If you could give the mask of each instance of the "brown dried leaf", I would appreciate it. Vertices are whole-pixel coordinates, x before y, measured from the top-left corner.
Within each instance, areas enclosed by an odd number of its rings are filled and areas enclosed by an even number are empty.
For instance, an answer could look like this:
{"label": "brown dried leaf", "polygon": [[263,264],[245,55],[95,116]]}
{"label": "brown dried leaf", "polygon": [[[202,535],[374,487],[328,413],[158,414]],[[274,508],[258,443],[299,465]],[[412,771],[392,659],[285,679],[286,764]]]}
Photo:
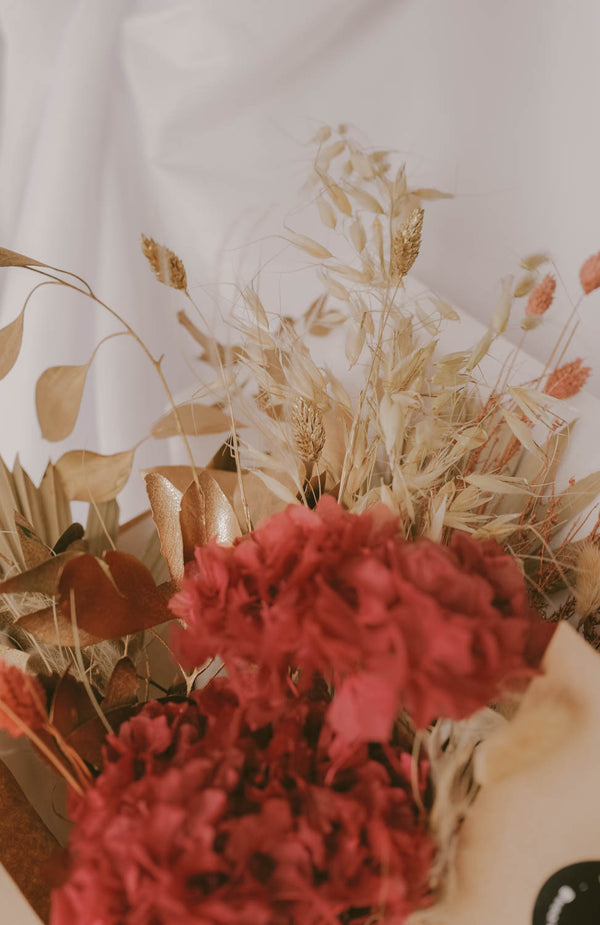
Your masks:
{"label": "brown dried leaf", "polygon": [[135,451],[130,450],[107,456],[84,450],[75,450],[65,453],[55,465],[69,499],[88,502],[92,499],[98,504],[113,500],[123,488],[129,479]]}
{"label": "brown dried leaf", "polygon": [[15,527],[27,569],[32,569],[49,559],[51,555],[51,551],[41,540],[32,524],[21,514],[15,510],[14,517]]}
{"label": "brown dried leaf", "polygon": [[[102,766],[102,755],[103,747],[106,743],[106,730],[98,715],[94,715],[71,732],[66,738],[67,742],[79,755],[83,760],[98,772]],[[137,708],[137,704],[130,704],[123,706],[119,706],[105,713],[106,718],[114,732],[118,733],[120,726],[134,715]]]}
{"label": "brown dried leaf", "polygon": [[347,196],[339,186],[326,180],[327,190],[336,208],[343,214],[350,216],[352,215],[352,206]]}
{"label": "brown dried leaf", "polygon": [[11,322],[0,330],[0,379],[3,379],[13,367],[19,355],[22,342],[25,308],[23,308],[20,314]]}
{"label": "brown dried leaf", "polygon": [[105,696],[101,705],[105,713],[116,708],[136,703],[138,699],[138,687],[139,683],[135,667],[131,659],[126,656],[120,659],[116,664],[107,685]]}
{"label": "brown dried leaf", "polygon": [[24,268],[32,266],[40,266],[44,267],[48,265],[8,249],[0,247],[0,267],[20,267]]}
{"label": "brown dried leaf", "polygon": [[156,585],[149,571],[136,557],[124,552],[108,550],[101,561],[90,555],[81,555],[67,563],[63,569],[59,582],[60,608],[67,621],[71,622],[71,597],[74,599],[77,625],[80,631],[98,640],[120,638],[172,619],[168,606],[168,594]]}
{"label": "brown dried leaf", "polygon": [[5,580],[0,583],[0,594],[25,593],[40,593],[52,597],[57,593],[60,579],[63,570],[70,561],[83,555],[80,551],[67,551],[59,555],[53,556],[35,567]]}
{"label": "brown dried leaf", "polygon": [[87,373],[91,360],[87,364],[80,366],[60,366],[52,367],[44,371],[39,378],[36,387],[36,406],[38,419],[44,438],[51,441],[59,441],[65,439],[72,431],[77,420]]}
{"label": "brown dried leaf", "polygon": [[157,421],[152,428],[151,433],[155,439],[164,439],[179,435],[180,432],[177,421],[178,414],[183,433],[194,436],[223,433],[231,429],[231,416],[217,407],[194,402],[188,402],[177,406],[177,413],[173,409]]}

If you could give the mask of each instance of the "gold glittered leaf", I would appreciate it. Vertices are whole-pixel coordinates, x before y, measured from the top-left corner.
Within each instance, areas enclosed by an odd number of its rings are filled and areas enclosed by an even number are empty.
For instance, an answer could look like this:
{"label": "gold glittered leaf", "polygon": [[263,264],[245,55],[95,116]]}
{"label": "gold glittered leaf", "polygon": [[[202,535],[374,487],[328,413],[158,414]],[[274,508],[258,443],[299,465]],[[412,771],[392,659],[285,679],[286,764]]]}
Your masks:
{"label": "gold glittered leaf", "polygon": [[[154,522],[160,539],[162,555],[167,563],[171,577],[178,582],[183,576],[184,565],[183,558],[183,549],[179,514],[183,491],[165,474],[159,470],[151,470],[145,473],[145,483]],[[189,468],[186,483],[186,486],[189,482]]]}
{"label": "gold glittered leaf", "polygon": [[191,561],[196,546],[205,546],[213,539],[222,544],[231,544],[236,537],[241,536],[241,530],[232,505],[215,479],[205,470],[200,470],[197,475],[198,481],[193,481],[185,491],[181,500],[179,519],[181,528],[184,562]]}
{"label": "gold glittered leaf", "polygon": [[57,556],[54,556],[33,568],[13,576],[0,583],[0,594],[27,593],[38,593],[53,596],[56,592],[60,577],[66,564],[74,558],[83,554],[79,551],[67,551]]}
{"label": "gold glittered leaf", "polygon": [[195,402],[188,402],[177,406],[177,413],[173,409],[158,420],[152,428],[151,433],[154,438],[163,439],[176,436],[180,434],[177,417],[185,434],[194,436],[223,433],[231,429],[231,416],[215,406],[205,405]]}
{"label": "gold glittered leaf", "polygon": [[75,450],[65,453],[54,466],[64,486],[67,497],[72,500],[89,502],[91,499],[98,504],[110,501],[116,497],[128,481],[135,453],[135,448],[111,455],[103,455],[85,450]]}
{"label": "gold glittered leaf", "polygon": [[82,366],[60,366],[52,367],[44,371],[39,378],[36,387],[36,406],[38,419],[44,438],[51,441],[59,441],[64,439],[73,431],[79,411],[89,363]]}
{"label": "gold glittered leaf", "polygon": [[22,342],[25,307],[20,314],[11,322],[6,326],[0,330],[0,379],[4,378],[13,367],[19,355]]}
{"label": "gold glittered leaf", "polygon": [[41,262],[5,248],[0,248],[0,267],[20,267],[24,268],[32,266],[47,266]]}

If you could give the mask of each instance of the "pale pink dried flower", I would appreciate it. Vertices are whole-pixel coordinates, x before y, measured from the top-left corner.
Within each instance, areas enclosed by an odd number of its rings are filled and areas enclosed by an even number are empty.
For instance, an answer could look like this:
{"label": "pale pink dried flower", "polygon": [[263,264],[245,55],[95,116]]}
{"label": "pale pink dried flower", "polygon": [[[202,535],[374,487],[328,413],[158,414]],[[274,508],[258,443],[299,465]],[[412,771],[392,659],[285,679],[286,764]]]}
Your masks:
{"label": "pale pink dried flower", "polygon": [[533,290],[529,297],[525,311],[526,316],[536,316],[543,315],[549,308],[552,303],[556,287],[556,280],[552,275],[548,274],[542,280]]}
{"label": "pale pink dried flower", "polygon": [[578,357],[577,359],[554,370],[548,377],[544,392],[558,399],[566,399],[571,397],[578,393],[584,386],[591,372],[591,368],[582,365],[582,360]]}
{"label": "pale pink dried flower", "polygon": [[600,287],[600,251],[598,253],[590,257],[585,261],[580,270],[580,279],[583,290],[587,294]]}

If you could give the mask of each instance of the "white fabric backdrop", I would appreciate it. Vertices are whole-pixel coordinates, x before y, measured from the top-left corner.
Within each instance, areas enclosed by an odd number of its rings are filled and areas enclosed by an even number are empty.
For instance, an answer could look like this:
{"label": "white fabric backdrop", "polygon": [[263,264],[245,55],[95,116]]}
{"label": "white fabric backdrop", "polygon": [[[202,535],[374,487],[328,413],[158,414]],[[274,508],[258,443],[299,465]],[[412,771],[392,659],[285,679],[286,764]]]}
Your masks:
{"label": "white fabric backdrop", "polygon": [[[233,228],[250,228],[278,202],[292,208],[311,155],[306,142],[322,122],[354,124],[367,142],[400,150],[416,183],[449,189],[457,198],[429,207],[418,274],[426,283],[484,321],[490,316],[500,280],[525,253],[546,248],[556,259],[570,294],[578,295],[577,271],[583,259],[600,248],[600,195],[598,97],[600,78],[600,3],[596,0],[503,0],[241,0],[0,0],[2,67],[0,126],[0,244],[85,275],[101,297],[122,310],[154,350],[180,356],[181,340],[173,320],[181,300],[152,280],[137,246],[142,229],[183,256],[197,298],[208,300],[224,244]],[[94,307],[64,293],[44,289],[30,304],[20,365],[0,385],[0,452],[9,463],[18,449],[25,464],[38,475],[46,458],[78,445],[108,453],[127,447],[144,434],[164,400],[142,356],[120,338],[100,349],[86,388],[84,413],[70,442],[44,446],[34,414],[34,382],[47,365],[85,362],[99,337],[114,329]],[[595,362],[600,338],[600,298],[592,296],[570,354]],[[0,324],[15,318],[31,282],[25,271],[11,270],[0,277]],[[568,313],[568,298],[563,296],[534,343],[540,357]],[[169,366],[177,387],[192,376],[177,358]],[[600,366],[598,362],[591,389],[600,396]],[[137,462],[150,458],[141,448]]]}

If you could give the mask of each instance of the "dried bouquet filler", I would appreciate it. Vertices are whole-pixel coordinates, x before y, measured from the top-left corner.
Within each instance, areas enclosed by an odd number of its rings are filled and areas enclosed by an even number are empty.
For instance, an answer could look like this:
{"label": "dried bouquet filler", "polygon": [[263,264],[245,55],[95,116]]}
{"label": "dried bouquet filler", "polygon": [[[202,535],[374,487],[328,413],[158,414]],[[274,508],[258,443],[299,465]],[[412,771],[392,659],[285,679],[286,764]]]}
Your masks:
{"label": "dried bouquet filler", "polygon": [[[494,344],[516,313],[524,342],[554,305],[556,283],[543,254],[523,259],[519,279],[505,278],[489,329],[477,344],[445,353],[443,330],[461,319],[447,303],[404,283],[420,251],[425,203],[445,196],[434,189],[412,189],[388,151],[364,150],[345,132],[319,131],[309,188],[324,228],[321,242],[286,227],[282,239],[315,267],[320,294],[300,317],[268,310],[255,283],[244,290],[231,319],[231,343],[220,343],[203,324],[180,258],[151,238],[142,237],[142,249],[157,280],[181,293],[180,322],[193,340],[205,384],[188,402],[175,404],[160,364],[132,328],[79,277],[7,250],[0,251],[1,266],[27,268],[44,285],[67,287],[111,313],[147,356],[172,406],[151,430],[156,440],[180,436],[189,464],[145,470],[150,513],[120,528],[116,498],[131,475],[133,448],[111,456],[72,450],[48,467],[38,488],[18,464],[0,469],[2,657],[0,664],[0,726],[12,737],[27,737],[46,771],[67,781],[70,836],[60,851],[3,765],[0,775],[0,850],[4,864],[42,917],[55,925],[339,925],[410,922],[438,904],[452,871],[456,834],[478,795],[471,762],[479,743],[516,708],[559,620],[569,620],[595,646],[600,615],[600,523],[592,502],[600,488],[600,472],[556,488],[556,469],[570,437],[573,412],[568,400],[583,387],[590,370],[568,352],[579,301],[539,376],[515,383],[521,347],[494,366]],[[47,368],[36,385],[37,413],[44,438],[58,442],[72,432],[90,364]],[[7,375],[19,355],[27,301],[18,317],[0,331],[0,375]],[[352,372],[342,375],[312,358],[325,337],[334,339]],[[222,433],[222,446],[210,461],[195,458],[194,437]],[[600,253],[581,267],[582,296],[600,287]],[[89,503],[87,527],[72,523],[70,501]]]}

